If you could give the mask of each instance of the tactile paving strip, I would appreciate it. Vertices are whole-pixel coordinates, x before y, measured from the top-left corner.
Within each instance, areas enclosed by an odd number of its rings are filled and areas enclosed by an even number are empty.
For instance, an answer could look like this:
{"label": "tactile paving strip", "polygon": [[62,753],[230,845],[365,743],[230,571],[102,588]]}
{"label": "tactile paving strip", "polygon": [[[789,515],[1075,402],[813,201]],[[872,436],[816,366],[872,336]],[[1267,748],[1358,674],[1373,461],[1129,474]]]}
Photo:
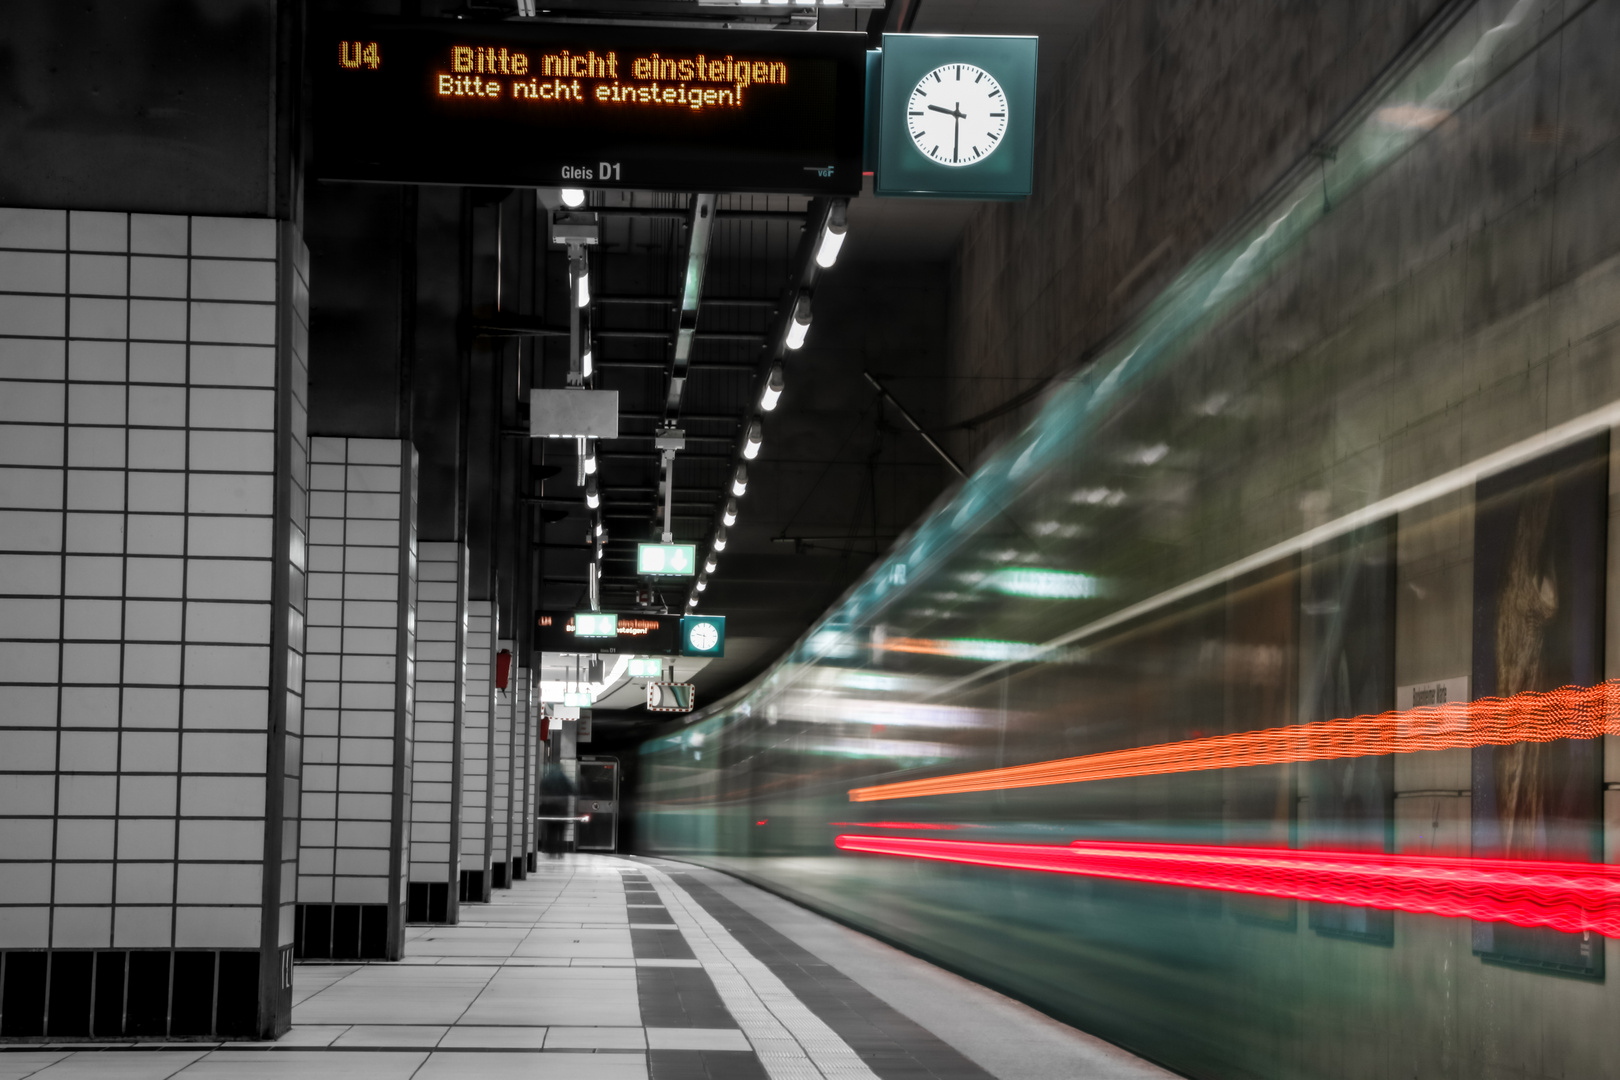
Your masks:
{"label": "tactile paving strip", "polygon": [[745,1034],[771,1080],[878,1080],[876,1075],[845,1041],[798,999],[784,982],[666,874],[649,865],[644,871],[710,978],[725,1005]]}

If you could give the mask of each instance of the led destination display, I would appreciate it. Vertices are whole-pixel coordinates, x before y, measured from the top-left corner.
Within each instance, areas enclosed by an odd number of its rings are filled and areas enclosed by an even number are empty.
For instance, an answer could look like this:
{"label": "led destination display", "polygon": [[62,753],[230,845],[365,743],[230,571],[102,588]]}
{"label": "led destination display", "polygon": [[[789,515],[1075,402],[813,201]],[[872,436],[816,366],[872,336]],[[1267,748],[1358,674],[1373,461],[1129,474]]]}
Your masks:
{"label": "led destination display", "polygon": [[536,612],[534,647],[537,651],[571,654],[637,654],[723,657],[725,653],[725,617],[652,613]]}
{"label": "led destination display", "polygon": [[865,82],[863,34],[714,31],[618,26],[493,25],[370,19],[332,24],[314,40],[316,172],[323,179],[389,182],[768,191],[850,194],[860,191]]}

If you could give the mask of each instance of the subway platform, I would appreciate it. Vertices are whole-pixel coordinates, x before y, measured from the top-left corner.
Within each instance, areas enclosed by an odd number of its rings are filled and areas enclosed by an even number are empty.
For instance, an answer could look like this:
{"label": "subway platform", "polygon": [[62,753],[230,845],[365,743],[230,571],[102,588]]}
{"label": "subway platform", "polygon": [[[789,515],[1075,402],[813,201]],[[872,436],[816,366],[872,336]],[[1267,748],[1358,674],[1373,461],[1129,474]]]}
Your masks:
{"label": "subway platform", "polygon": [[294,973],[293,1029],[277,1042],[14,1046],[0,1054],[0,1080],[168,1080],[215,1080],[340,1077],[346,1080],[553,1080],[987,1080],[1041,1080],[1054,1077],[1143,1080],[1173,1075],[994,992],[718,872],[666,860],[577,855],[548,861],[487,904],[463,905],[457,926],[412,926],[403,963],[299,963]]}

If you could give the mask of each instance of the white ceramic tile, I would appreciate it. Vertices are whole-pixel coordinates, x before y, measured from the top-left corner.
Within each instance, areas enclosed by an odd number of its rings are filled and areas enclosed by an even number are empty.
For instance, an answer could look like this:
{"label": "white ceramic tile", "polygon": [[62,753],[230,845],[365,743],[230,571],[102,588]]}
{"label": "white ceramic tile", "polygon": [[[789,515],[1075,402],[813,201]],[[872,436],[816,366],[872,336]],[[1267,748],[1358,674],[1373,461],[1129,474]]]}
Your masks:
{"label": "white ceramic tile", "polygon": [[[87,297],[75,297],[72,304],[67,307],[68,336],[79,338],[126,339],[130,336],[129,301],[122,299]],[[45,298],[39,298],[36,302],[43,305],[50,302]]]}
{"label": "white ceramic tile", "polygon": [[182,299],[186,296],[186,259],[136,255],[129,258],[128,291],[131,297],[144,297]]}
{"label": "white ceramic tile", "polygon": [[128,214],[113,212],[74,210],[68,214],[68,247],[77,251],[123,252],[128,250]]}
{"label": "white ceramic tile", "polygon": [[0,292],[59,293],[64,291],[66,276],[66,257],[58,252],[0,250]]}
{"label": "white ceramic tile", "polygon": [[0,247],[10,248],[66,250],[67,245],[67,211],[8,208],[0,208]]}
{"label": "white ceramic tile", "polygon": [[272,262],[253,260],[221,259],[194,259],[191,263],[191,295],[194,299],[274,302],[276,298],[276,265]]}
{"label": "white ceramic tile", "polygon": [[65,333],[67,307],[62,297],[13,294],[0,294],[0,330],[7,334],[36,337],[60,337]]}
{"label": "white ceramic tile", "polygon": [[[121,255],[110,255],[74,253],[68,262],[68,290],[74,294],[123,297],[127,290],[127,276],[128,258]],[[49,289],[37,288],[20,291],[54,291]],[[5,263],[0,260],[0,276],[4,273]]]}
{"label": "white ceramic tile", "polygon": [[276,340],[276,307],[272,304],[256,304],[203,301],[192,301],[190,305],[190,341],[226,344],[273,345]]}
{"label": "white ceramic tile", "polygon": [[[62,427],[39,424],[0,424],[0,466],[9,465],[58,467],[64,464],[64,433]],[[0,394],[4,393],[4,384],[0,384]]]}
{"label": "white ceramic tile", "polygon": [[274,259],[277,253],[276,222],[271,219],[197,216],[191,219],[191,255],[202,257]]}
{"label": "white ceramic tile", "polygon": [[186,351],[183,345],[165,342],[131,342],[128,347],[129,378],[132,382],[178,384],[186,381],[187,373]]}
{"label": "white ceramic tile", "polygon": [[196,344],[191,347],[191,380],[194,385],[260,387],[274,387],[276,364],[274,348],[246,345],[214,345]]}
{"label": "white ceramic tile", "polygon": [[141,214],[131,214],[129,227],[131,251],[172,255],[185,255],[188,249],[189,220],[184,216]]}

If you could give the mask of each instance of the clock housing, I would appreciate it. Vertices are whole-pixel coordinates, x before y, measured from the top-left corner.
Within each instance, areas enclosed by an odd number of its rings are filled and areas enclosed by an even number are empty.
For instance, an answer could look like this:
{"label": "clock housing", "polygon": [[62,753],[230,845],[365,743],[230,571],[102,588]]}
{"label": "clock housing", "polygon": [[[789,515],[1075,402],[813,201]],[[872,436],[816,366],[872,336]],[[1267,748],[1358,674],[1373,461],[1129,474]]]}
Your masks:
{"label": "clock housing", "polygon": [[[875,103],[876,134],[870,141],[875,194],[887,197],[950,197],[986,200],[1018,200],[1028,195],[1032,188],[1037,39],[1033,37],[886,34],[880,60],[869,68],[868,98]],[[1005,110],[972,106],[1004,99]],[[998,98],[990,98],[990,82],[1001,92]]]}

